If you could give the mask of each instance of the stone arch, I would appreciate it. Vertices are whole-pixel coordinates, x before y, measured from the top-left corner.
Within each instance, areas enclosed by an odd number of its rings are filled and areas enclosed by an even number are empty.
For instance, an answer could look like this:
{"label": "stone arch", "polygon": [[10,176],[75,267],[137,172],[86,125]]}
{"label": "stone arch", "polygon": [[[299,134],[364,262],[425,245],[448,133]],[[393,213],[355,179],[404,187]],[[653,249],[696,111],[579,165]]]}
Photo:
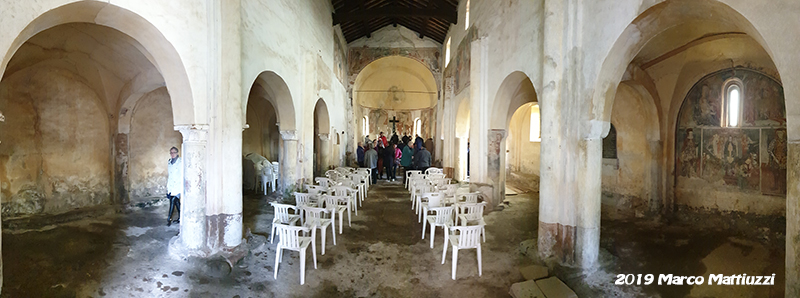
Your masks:
{"label": "stone arch", "polygon": [[[281,76],[272,71],[264,71],[257,76],[253,82],[250,96],[245,100],[248,101],[250,97],[261,98],[266,98],[276,110],[278,118],[279,128],[282,131],[291,131],[296,130],[296,114],[292,95],[286,83]],[[248,102],[243,102],[242,113],[246,114]]]}
{"label": "stone arch", "polygon": [[317,134],[329,134],[331,129],[330,124],[330,117],[327,105],[324,99],[320,98],[315,104],[314,113],[314,119],[318,122],[317,129],[318,127]]}
{"label": "stone arch", "polygon": [[[497,91],[492,108],[491,120],[489,128],[498,131],[503,131],[504,135],[498,144],[500,153],[496,158],[499,162],[495,187],[502,191],[494,191],[498,195],[505,195],[506,180],[517,181],[529,181],[521,184],[528,184],[533,180],[538,180],[539,170],[539,158],[540,142],[530,142],[529,137],[515,136],[516,142],[508,138],[511,136],[512,120],[519,110],[528,110],[528,119],[530,119],[530,109],[533,103],[538,103],[536,91],[529,77],[521,71],[514,71],[506,76]],[[521,158],[523,152],[536,151],[535,155],[529,155],[524,158],[531,163],[526,170],[508,171],[509,162],[507,158],[511,157],[513,161]],[[512,178],[506,177],[509,173]],[[522,144],[525,144],[524,151]],[[520,125],[514,125],[515,128]]]}
{"label": "stone arch", "polygon": [[590,120],[602,122],[602,129],[592,129],[589,134],[599,137],[607,133],[616,90],[628,66],[644,47],[649,42],[672,27],[691,22],[716,22],[725,26],[727,32],[732,33],[742,32],[752,38],[766,50],[768,54],[773,57],[763,38],[751,23],[740,13],[724,3],[708,0],[696,1],[678,0],[676,1],[665,1],[649,8],[635,18],[623,31],[616,40],[599,69],[597,78],[594,84]]}
{"label": "stone arch", "polygon": [[513,115],[519,108],[528,103],[533,102],[538,102],[536,91],[531,81],[527,75],[520,71],[515,71],[506,76],[499,88],[493,104],[492,116],[490,129],[508,129],[508,125]]}
{"label": "stone arch", "polygon": [[4,72],[7,65],[10,60],[23,43],[38,33],[61,24],[74,23],[91,23],[115,29],[133,38],[143,47],[142,52],[147,56],[162,75],[171,96],[173,112],[173,123],[178,124],[192,124],[205,119],[197,119],[193,98],[188,76],[180,56],[172,45],[156,27],[144,18],[133,12],[121,7],[104,2],[88,1],[80,1],[57,7],[43,13],[33,20],[18,34],[5,54],[0,65],[0,71]]}

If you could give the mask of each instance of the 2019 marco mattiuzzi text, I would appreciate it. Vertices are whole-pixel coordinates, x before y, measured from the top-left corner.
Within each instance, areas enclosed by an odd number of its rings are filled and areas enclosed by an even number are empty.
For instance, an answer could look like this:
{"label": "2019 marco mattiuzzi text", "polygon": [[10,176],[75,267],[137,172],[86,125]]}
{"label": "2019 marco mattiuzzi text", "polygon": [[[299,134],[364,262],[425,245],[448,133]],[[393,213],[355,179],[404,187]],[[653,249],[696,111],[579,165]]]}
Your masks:
{"label": "2019 marco mattiuzzi text", "polygon": [[616,274],[615,285],[649,285],[655,282],[659,285],[702,285],[706,280],[708,285],[774,285],[775,275],[767,276],[749,276],[746,274],[728,275],[718,274],[710,274],[707,279],[703,276],[684,276],[669,274],[659,274],[657,280],[655,275],[651,274]]}

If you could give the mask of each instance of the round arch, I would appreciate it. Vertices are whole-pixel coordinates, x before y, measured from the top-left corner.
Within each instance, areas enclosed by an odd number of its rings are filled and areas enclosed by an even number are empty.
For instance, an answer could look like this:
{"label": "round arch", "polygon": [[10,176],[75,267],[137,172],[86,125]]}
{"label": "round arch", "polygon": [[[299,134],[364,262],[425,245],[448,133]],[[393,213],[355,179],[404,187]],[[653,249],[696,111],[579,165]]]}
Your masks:
{"label": "round arch", "polygon": [[649,42],[671,28],[684,24],[717,23],[716,31],[735,32],[742,32],[755,40],[772,58],[772,55],[763,38],[751,23],[741,14],[726,4],[716,1],[706,0],[698,1],[679,0],[675,1],[665,1],[651,7],[636,17],[623,31],[616,40],[599,69],[597,78],[594,84],[592,99],[592,119],[601,121],[605,124],[600,134],[605,135],[609,128],[610,119],[616,90],[628,66]]}
{"label": "round arch", "polygon": [[517,110],[524,105],[531,102],[538,102],[536,91],[531,81],[527,75],[520,71],[514,71],[504,79],[499,88],[493,104],[492,117],[490,124],[490,128],[497,129],[507,129],[512,117]]}
{"label": "round arch", "polygon": [[276,110],[278,119],[279,127],[280,131],[291,131],[296,129],[296,115],[292,97],[287,84],[279,75],[271,71],[264,71],[257,76],[253,82],[250,94],[243,104],[243,114],[246,114],[248,102],[251,97],[256,98],[264,98],[268,100]]}
{"label": "round arch", "polygon": [[4,73],[7,65],[10,60],[23,43],[38,33],[50,28],[63,24],[72,23],[90,23],[113,28],[129,36],[138,42],[143,48],[142,52],[150,60],[162,75],[170,95],[173,112],[173,121],[175,125],[203,122],[203,119],[197,119],[189,79],[180,56],[172,45],[156,27],[138,14],[126,9],[106,2],[92,1],[80,1],[54,8],[43,13],[30,22],[24,29],[19,32],[0,62],[0,74]]}
{"label": "round arch", "polygon": [[316,103],[314,110],[314,118],[317,122],[318,126],[318,130],[317,133],[322,134],[326,134],[330,133],[330,118],[326,102],[321,97]]}
{"label": "round arch", "polygon": [[414,109],[429,108],[436,105],[438,93],[437,83],[431,70],[417,60],[400,56],[387,56],[371,62],[358,73],[354,82],[353,98],[359,105],[370,108],[395,109]]}

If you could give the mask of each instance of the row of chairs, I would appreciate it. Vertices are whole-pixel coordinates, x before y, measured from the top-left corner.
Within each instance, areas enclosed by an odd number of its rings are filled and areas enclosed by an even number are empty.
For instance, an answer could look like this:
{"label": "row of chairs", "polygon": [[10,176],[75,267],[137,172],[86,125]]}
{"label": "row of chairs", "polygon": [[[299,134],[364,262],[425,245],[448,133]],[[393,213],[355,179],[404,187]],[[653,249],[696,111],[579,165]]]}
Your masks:
{"label": "row of chairs", "polygon": [[412,206],[419,216],[418,221],[422,221],[422,240],[426,236],[426,226],[430,225],[430,247],[434,248],[435,229],[441,226],[445,232],[442,256],[442,264],[445,264],[448,243],[453,247],[452,260],[452,279],[456,280],[458,250],[475,248],[477,252],[479,277],[482,275],[481,244],[481,235],[485,243],[485,222],[483,218],[483,212],[487,202],[478,203],[480,192],[457,194],[458,185],[453,185],[440,171],[428,169],[425,174],[420,171],[411,171],[407,173],[406,180],[411,196]]}
{"label": "row of chairs", "polygon": [[[317,268],[316,259],[316,230],[320,230],[322,243],[321,248],[321,255],[325,254],[327,228],[335,224],[338,214],[339,222],[339,234],[342,234],[344,213],[346,210],[348,217],[348,226],[351,226],[351,211],[358,215],[357,208],[365,200],[369,184],[369,170],[348,168],[341,170],[326,173],[326,177],[315,177],[315,185],[307,185],[305,193],[295,192],[295,205],[272,203],[275,213],[270,241],[274,242],[274,235],[278,235],[279,241],[276,251],[276,261],[273,278],[277,279],[277,273],[284,249],[299,251],[301,259],[301,285],[305,280],[305,256],[308,246],[312,247],[315,270]],[[336,229],[332,226],[331,231],[334,245],[336,245]],[[295,226],[299,222],[301,226]]]}

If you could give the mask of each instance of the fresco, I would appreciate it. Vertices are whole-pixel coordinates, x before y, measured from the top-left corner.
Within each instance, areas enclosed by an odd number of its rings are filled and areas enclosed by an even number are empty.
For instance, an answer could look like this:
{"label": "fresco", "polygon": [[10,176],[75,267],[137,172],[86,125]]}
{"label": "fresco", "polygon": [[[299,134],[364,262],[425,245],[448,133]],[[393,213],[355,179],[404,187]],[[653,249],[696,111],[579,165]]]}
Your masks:
{"label": "fresco", "polygon": [[505,130],[501,129],[490,129],[488,136],[488,146],[487,163],[488,177],[494,178],[500,176],[500,157],[501,151],[504,151],[501,147],[503,139],[505,136]]}
{"label": "fresco", "polygon": [[762,176],[761,177],[761,185],[762,193],[770,195],[786,195],[786,177],[787,155],[787,135],[785,129],[781,128],[779,129],[763,129],[761,132],[761,160],[760,164]]}
{"label": "fresco", "polygon": [[[702,179],[709,185],[723,185],[736,188],[741,191],[769,195],[786,196],[786,166],[787,146],[785,124],[785,108],[782,85],[770,77],[753,70],[737,68],[719,71],[711,74],[698,81],[688,93],[679,113],[675,142],[675,172],[677,177]],[[724,84],[731,79],[739,79],[742,85],[743,99],[741,107],[741,125],[737,127],[723,127],[723,94]],[[682,180],[678,179],[675,186],[680,188]]]}
{"label": "fresco", "polygon": [[334,72],[338,80],[344,84],[346,80],[347,62],[346,55],[347,53],[346,48],[346,44],[343,43],[338,34],[334,30]]}
{"label": "fresco", "polygon": [[354,78],[366,65],[380,58],[391,56],[401,56],[410,58],[420,62],[431,70],[434,74],[438,72],[440,67],[440,50],[437,48],[383,48],[365,47],[358,47],[350,48],[347,58],[347,65],[349,68],[349,72]]}
{"label": "fresco", "polygon": [[455,94],[460,94],[470,83],[471,46],[471,43],[477,35],[473,26],[467,33],[460,43],[456,52],[454,70],[453,68],[455,84]]}
{"label": "fresco", "polygon": [[760,138],[759,129],[703,129],[702,164],[702,178],[712,183],[721,182],[726,185],[735,186],[742,190],[758,190],[760,182],[760,170],[758,166],[758,146]]}
{"label": "fresco", "polygon": [[[416,110],[408,110],[398,111],[379,109],[362,108],[365,114],[370,118],[369,129],[371,138],[379,134],[382,130],[387,136],[391,136],[392,132],[392,123],[390,120],[397,120],[395,126],[398,136],[408,135],[413,137],[413,128]],[[419,110],[418,114],[422,123],[422,130],[425,138],[429,137],[431,129],[430,124],[432,121],[435,111],[435,107]]]}

